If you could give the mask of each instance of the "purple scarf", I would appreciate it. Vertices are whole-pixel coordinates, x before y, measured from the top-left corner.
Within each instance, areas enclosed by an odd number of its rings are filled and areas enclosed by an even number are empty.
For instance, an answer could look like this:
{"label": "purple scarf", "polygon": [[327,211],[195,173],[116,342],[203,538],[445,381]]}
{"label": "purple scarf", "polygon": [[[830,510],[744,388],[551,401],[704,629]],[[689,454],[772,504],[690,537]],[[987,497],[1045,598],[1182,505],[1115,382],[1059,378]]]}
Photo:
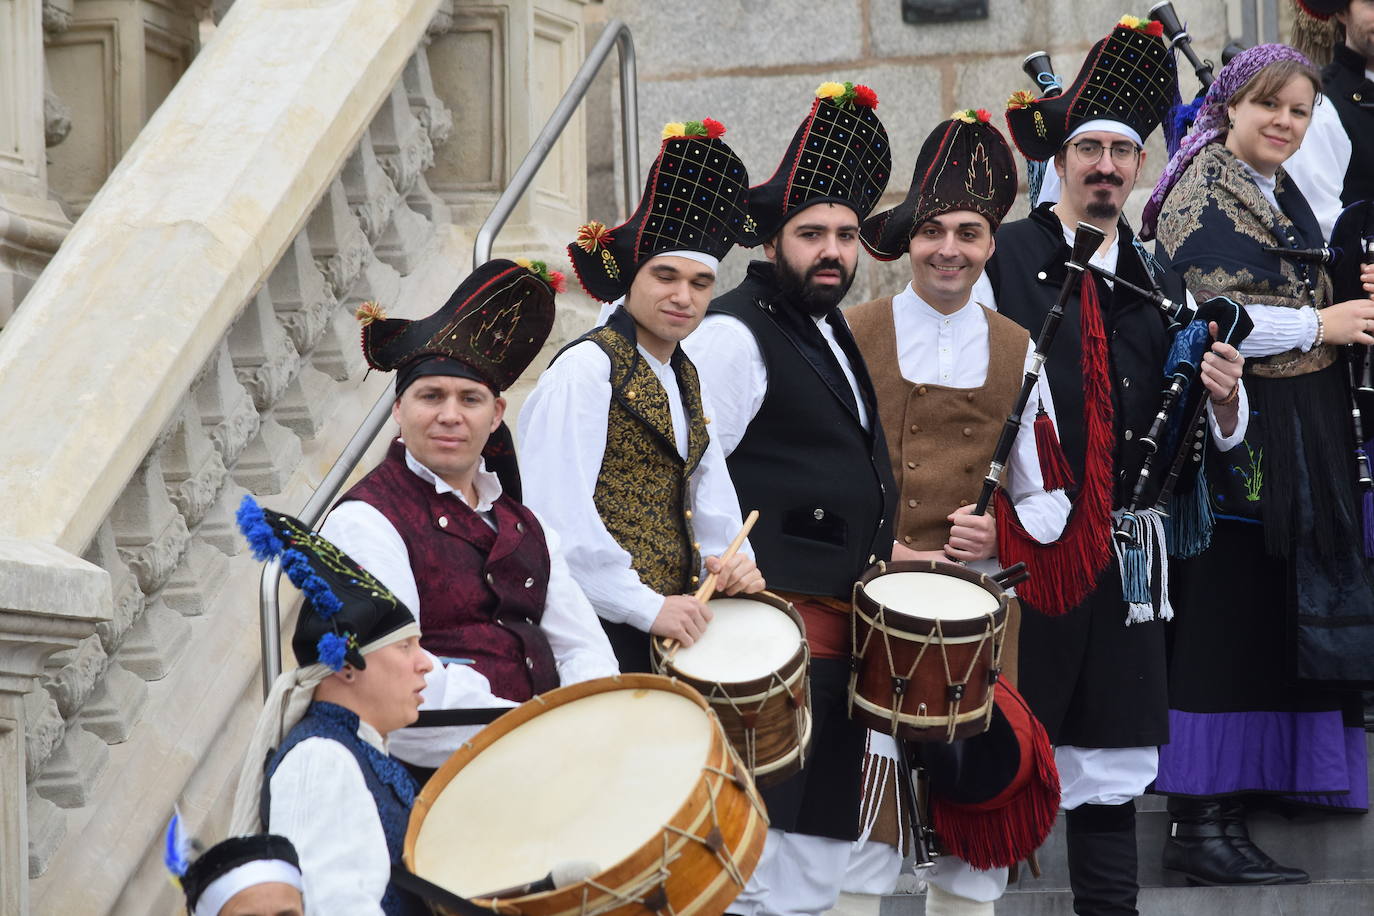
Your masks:
{"label": "purple scarf", "polygon": [[1242,52],[1221,69],[1208,89],[1191,130],[1167,164],[1143,211],[1140,237],[1147,240],[1154,237],[1159,213],[1170,191],[1199,151],[1227,133],[1227,106],[1234,94],[1266,67],[1274,63],[1292,60],[1311,67],[1310,61],[1301,52],[1283,44],[1261,44]]}

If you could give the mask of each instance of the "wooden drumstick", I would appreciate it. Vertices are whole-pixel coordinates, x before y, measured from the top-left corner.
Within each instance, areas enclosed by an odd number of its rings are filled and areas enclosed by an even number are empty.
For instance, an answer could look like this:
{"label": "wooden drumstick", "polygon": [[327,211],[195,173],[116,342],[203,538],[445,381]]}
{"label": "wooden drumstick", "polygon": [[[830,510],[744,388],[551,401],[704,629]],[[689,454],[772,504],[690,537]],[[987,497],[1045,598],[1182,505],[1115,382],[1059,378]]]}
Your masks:
{"label": "wooden drumstick", "polygon": [[[756,509],[751,511],[745,519],[741,529],[723,554],[719,557],[722,566],[730,560],[739,550],[760,515]],[[708,574],[694,596],[697,601],[703,602],[707,600],[714,591],[717,578],[717,574],[713,572]],[[664,648],[666,658],[670,659],[679,647],[679,641],[670,638],[665,641]]]}

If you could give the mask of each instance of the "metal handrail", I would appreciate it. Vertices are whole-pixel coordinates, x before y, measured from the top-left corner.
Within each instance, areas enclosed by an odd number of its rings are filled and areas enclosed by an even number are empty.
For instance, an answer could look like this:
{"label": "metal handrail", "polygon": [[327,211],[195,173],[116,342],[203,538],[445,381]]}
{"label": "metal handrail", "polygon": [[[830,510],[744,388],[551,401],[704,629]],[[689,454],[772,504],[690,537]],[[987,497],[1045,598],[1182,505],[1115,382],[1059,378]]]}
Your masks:
{"label": "metal handrail", "polygon": [[[615,46],[619,63],[624,194],[626,211],[633,207],[639,193],[638,128],[636,62],[631,30],[621,19],[610,20],[479,230],[474,241],[473,267],[489,261],[494,240],[536,175]],[[311,529],[316,528],[390,415],[395,393],[389,386],[382,394],[299,514],[299,519]],[[260,613],[263,692],[266,697],[281,669],[280,616],[278,589],[282,569],[279,558],[267,561],[260,577]]]}

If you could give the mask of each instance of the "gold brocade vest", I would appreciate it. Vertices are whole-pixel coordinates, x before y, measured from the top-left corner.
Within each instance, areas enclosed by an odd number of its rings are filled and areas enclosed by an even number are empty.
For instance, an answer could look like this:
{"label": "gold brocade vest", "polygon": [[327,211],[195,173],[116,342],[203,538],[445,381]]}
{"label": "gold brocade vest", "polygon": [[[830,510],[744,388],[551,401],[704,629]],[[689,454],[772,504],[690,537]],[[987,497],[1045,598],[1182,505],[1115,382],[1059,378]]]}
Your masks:
{"label": "gold brocade vest", "polygon": [[917,550],[938,550],[947,542],[950,525],[946,517],[958,507],[976,502],[1003,426],[1022,386],[1029,334],[1014,322],[986,308],[989,352],[988,370],[982,387],[966,389],[909,382],[900,372],[891,296],[850,308],[844,313],[870,372],[876,390],[878,410],[900,496],[895,535],[898,542]]}
{"label": "gold brocade vest", "polygon": [[684,462],[677,449],[667,393],[634,344],[611,327],[602,327],[587,336],[609,356],[612,395],[609,409],[606,448],[594,491],[594,503],[608,532],[631,556],[632,566],[646,586],[665,596],[695,591],[702,560],[693,532],[689,482],[709,443],[697,371],[679,347],[672,358],[689,427],[687,457]]}

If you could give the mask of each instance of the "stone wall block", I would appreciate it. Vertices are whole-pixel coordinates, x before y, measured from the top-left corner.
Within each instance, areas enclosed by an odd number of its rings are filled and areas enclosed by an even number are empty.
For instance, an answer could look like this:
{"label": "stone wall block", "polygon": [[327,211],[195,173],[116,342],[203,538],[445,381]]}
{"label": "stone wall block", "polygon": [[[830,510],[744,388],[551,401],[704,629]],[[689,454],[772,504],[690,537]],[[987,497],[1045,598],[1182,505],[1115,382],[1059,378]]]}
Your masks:
{"label": "stone wall block", "polygon": [[423,216],[435,226],[452,223],[452,214],[448,205],[429,186],[423,175],[419,175],[410,192],[405,198],[405,203],[409,208]]}
{"label": "stone wall block", "polygon": [[337,301],[312,255],[308,233],[302,230],[295,238],[270,276],[267,285],[276,312],[298,353],[306,354],[315,346],[324,332]]}
{"label": "stone wall block", "polygon": [[341,177],[350,209],[357,217],[360,226],[369,241],[374,243],[385,229],[400,198],[392,180],[379,163],[369,134],[365,133],[359,145],[346,162]]}
{"label": "stone wall block", "polygon": [[126,740],[141,717],[147,702],[148,688],[146,682],[118,664],[109,664],[81,712],[79,725],[109,744],[119,744]]}
{"label": "stone wall block", "polygon": [[170,671],[191,637],[191,626],[159,597],[150,601],[145,612],[130,630],[115,657],[118,664],[146,681],[160,680]]}
{"label": "stone wall block", "polygon": [[306,361],[287,387],[273,412],[274,418],[303,439],[312,439],[322,430],[331,405],[336,384],[330,377]]}
{"label": "stone wall block", "polygon": [[73,719],[81,710],[96,688],[97,683],[106,670],[108,657],[98,635],[92,635],[80,643],[76,648],[58,653],[49,658],[48,673],[43,685],[56,702],[59,711],[64,719]]}
{"label": "stone wall block", "polygon": [[66,726],[55,699],[45,689],[30,690],[24,697],[25,747],[26,778],[32,783],[64,739]]}
{"label": "stone wall block", "polygon": [[226,339],[207,364],[209,368],[202,379],[193,389],[193,395],[203,423],[226,467],[232,467],[252,438],[257,434],[260,418],[252,397],[238,380],[234,371],[233,361]]}
{"label": "stone wall block", "polygon": [[409,102],[416,117],[429,135],[432,144],[437,147],[448,139],[453,126],[453,113],[439,97],[434,87],[426,49],[420,48],[409,60],[403,73],[402,82],[407,93]]}
{"label": "stone wall block", "polygon": [[200,616],[212,605],[220,590],[228,573],[228,561],[224,553],[197,537],[193,537],[183,561],[159,596],[166,604],[185,616]]}
{"label": "stone wall block", "polygon": [[301,442],[293,432],[278,422],[272,414],[262,414],[257,434],[249,444],[232,470],[233,479],[255,494],[274,494],[280,492],[301,460],[302,452]]}
{"label": "stone wall block", "polygon": [[108,520],[102,524],[83,557],[88,561],[104,569],[110,574],[113,602],[111,620],[97,625],[96,630],[107,655],[113,654],[134,622],[143,612],[145,605],[145,597],[132,573],[117,549],[112,524]]}
{"label": "stone wall block", "polygon": [[167,489],[162,475],[159,456],[155,453],[147,458],[135,473],[109,514],[116,545],[122,558],[136,577],[143,592],[150,595],[161,589],[180,562],[190,538],[185,520],[177,511],[167,494]]}
{"label": "stone wall block", "polygon": [[371,255],[371,246],[356,217],[349,208],[347,195],[341,179],[336,178],[312,213],[307,228],[314,257],[336,298],[342,298]]}
{"label": "stone wall block", "polygon": [[109,760],[108,745],[98,737],[80,726],[68,729],[62,742],[49,758],[40,775],[33,783],[33,787],[40,795],[61,808],[72,809],[84,807],[92,798],[94,789]]}
{"label": "stone wall block", "polygon": [[50,801],[39,795],[31,785],[27,791],[28,863],[28,877],[35,878],[41,876],[66,835],[66,813]]}
{"label": "stone wall block", "polygon": [[214,502],[227,475],[227,469],[210,436],[206,431],[193,401],[188,397],[181,412],[181,418],[173,434],[161,451],[163,474],[170,498],[191,529],[198,526]]}
{"label": "stone wall block", "polygon": [[434,148],[429,132],[412,110],[407,90],[403,80],[397,83],[373,120],[369,131],[381,166],[399,193],[406,194],[412,187],[417,176],[434,165],[435,159]]}
{"label": "stone wall block", "polygon": [[403,202],[395,210],[390,224],[376,245],[376,256],[393,267],[403,276],[408,274],[422,261],[433,235],[433,226],[425,217]]}
{"label": "stone wall block", "polygon": [[236,377],[252,397],[258,411],[267,410],[278,400],[300,365],[300,357],[277,317],[268,291],[264,288],[251,299],[227,336]]}

